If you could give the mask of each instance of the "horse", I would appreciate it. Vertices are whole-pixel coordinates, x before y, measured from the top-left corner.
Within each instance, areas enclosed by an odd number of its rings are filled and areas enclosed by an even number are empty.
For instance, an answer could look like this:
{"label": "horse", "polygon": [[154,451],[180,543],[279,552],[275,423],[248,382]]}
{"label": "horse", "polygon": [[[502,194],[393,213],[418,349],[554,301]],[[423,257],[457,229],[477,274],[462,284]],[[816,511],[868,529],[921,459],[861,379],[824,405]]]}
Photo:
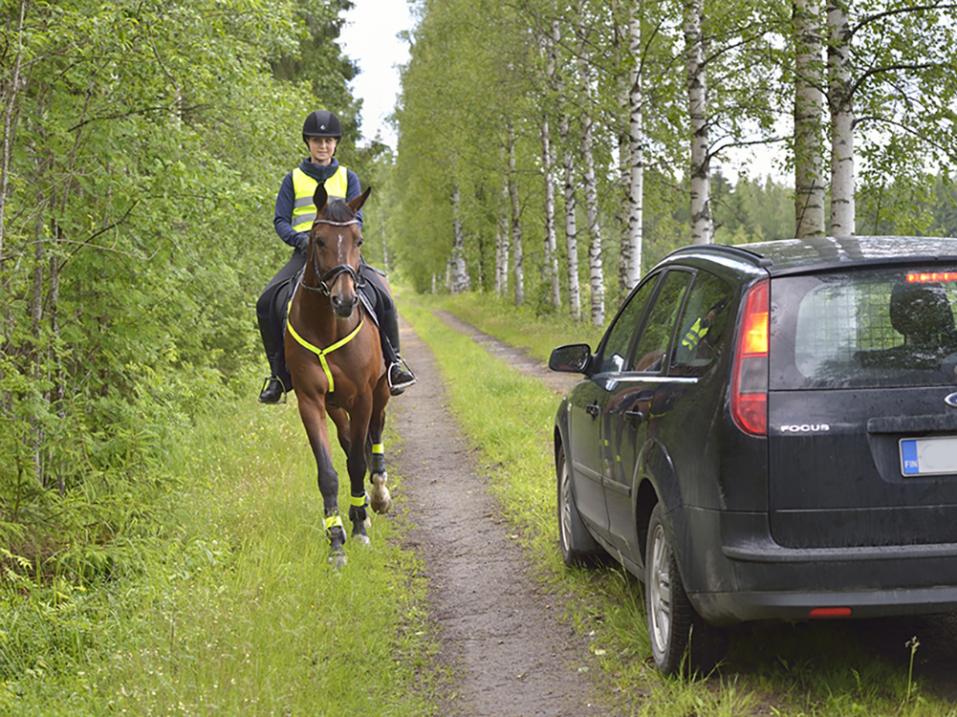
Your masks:
{"label": "horse", "polygon": [[338,508],[339,477],[332,463],[326,415],[331,417],[336,427],[338,441],[346,456],[351,490],[349,517],[352,524],[351,537],[359,543],[368,544],[365,475],[371,463],[371,507],[380,514],[388,511],[390,504],[382,436],[390,393],[377,325],[366,312],[357,292],[363,285],[359,270],[363,238],[356,214],[370,195],[371,187],[350,202],[329,198],[321,182],[313,197],[317,214],[309,234],[304,269],[289,305],[284,342],[285,358],[297,399],[299,413],[315,457],[319,488],[324,504],[324,526],[330,547],[329,561],[339,567],[345,564],[345,530]]}

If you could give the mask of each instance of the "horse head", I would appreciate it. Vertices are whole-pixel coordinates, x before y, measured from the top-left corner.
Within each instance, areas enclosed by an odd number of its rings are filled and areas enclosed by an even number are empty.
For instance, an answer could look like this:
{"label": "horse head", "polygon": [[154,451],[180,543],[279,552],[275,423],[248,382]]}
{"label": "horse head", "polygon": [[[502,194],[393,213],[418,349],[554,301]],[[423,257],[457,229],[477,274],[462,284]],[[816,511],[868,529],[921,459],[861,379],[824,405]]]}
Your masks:
{"label": "horse head", "polygon": [[357,287],[362,284],[359,277],[360,249],[363,242],[361,227],[356,216],[371,192],[371,186],[349,202],[336,199],[330,201],[324,186],[320,183],[315,192],[316,219],[311,229],[307,260],[313,267],[319,290],[328,295],[335,313],[343,319],[351,316],[358,302]]}

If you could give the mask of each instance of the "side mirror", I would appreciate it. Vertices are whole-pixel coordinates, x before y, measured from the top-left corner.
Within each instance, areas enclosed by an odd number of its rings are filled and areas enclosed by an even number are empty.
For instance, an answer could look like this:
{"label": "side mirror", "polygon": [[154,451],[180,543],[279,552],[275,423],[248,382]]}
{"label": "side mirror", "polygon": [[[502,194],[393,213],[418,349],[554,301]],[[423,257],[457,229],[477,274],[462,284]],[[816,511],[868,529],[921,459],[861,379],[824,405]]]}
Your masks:
{"label": "side mirror", "polygon": [[585,373],[590,363],[592,357],[590,347],[586,344],[571,344],[558,347],[553,350],[550,356],[548,365],[551,370],[559,372]]}

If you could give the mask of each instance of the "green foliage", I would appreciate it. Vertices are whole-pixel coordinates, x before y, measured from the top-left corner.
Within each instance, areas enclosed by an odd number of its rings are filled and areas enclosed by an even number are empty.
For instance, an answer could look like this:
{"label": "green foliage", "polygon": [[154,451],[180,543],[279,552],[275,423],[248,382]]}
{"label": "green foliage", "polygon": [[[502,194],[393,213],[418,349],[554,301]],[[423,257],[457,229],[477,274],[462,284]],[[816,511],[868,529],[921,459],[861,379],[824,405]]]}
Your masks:
{"label": "green foliage", "polygon": [[[75,546],[66,562],[98,570],[104,576],[95,582],[64,571],[46,581],[33,564],[0,547],[0,713],[21,715],[182,714],[383,714],[417,717],[434,713],[433,635],[426,621],[424,585],[416,557],[397,546],[396,534],[404,525],[384,519],[373,522],[371,547],[348,545],[349,564],[338,574],[326,563],[327,543],[322,531],[323,503],[315,484],[315,464],[293,405],[259,408],[248,401],[228,401],[203,417],[170,448],[160,482],[164,488],[109,547],[93,542]],[[337,449],[332,456],[340,475],[345,475],[344,457]],[[342,480],[340,505],[348,501],[349,480]],[[142,495],[127,494],[122,498],[143,506]]]}
{"label": "green foliage", "polygon": [[[335,43],[341,1],[239,0],[149,0],[103,4],[86,0],[18,2],[4,2],[0,14],[3,31],[0,115],[11,119],[3,166],[0,254],[0,543],[28,559],[38,573],[82,581],[113,573],[115,565],[96,556],[101,547],[117,542],[150,500],[148,487],[167,452],[203,406],[224,400],[240,388],[240,370],[258,358],[253,302],[284,253],[272,229],[273,200],[279,180],[301,153],[299,133],[304,112],[320,103],[311,93],[322,84],[344,97],[352,70]],[[302,75],[323,74],[319,85],[298,76],[278,80],[273,68],[286,57],[304,60]]]}

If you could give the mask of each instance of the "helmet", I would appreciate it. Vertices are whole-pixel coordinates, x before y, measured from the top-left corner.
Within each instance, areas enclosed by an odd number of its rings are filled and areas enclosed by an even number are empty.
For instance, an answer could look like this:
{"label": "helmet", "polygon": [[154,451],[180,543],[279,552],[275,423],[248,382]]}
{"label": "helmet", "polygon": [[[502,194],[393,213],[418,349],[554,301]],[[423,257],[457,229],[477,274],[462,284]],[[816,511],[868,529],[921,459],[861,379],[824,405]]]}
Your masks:
{"label": "helmet", "polygon": [[310,113],[306,118],[303,125],[302,133],[304,142],[308,142],[308,137],[333,137],[340,140],[342,134],[340,122],[337,116],[333,113],[327,110],[317,110]]}

